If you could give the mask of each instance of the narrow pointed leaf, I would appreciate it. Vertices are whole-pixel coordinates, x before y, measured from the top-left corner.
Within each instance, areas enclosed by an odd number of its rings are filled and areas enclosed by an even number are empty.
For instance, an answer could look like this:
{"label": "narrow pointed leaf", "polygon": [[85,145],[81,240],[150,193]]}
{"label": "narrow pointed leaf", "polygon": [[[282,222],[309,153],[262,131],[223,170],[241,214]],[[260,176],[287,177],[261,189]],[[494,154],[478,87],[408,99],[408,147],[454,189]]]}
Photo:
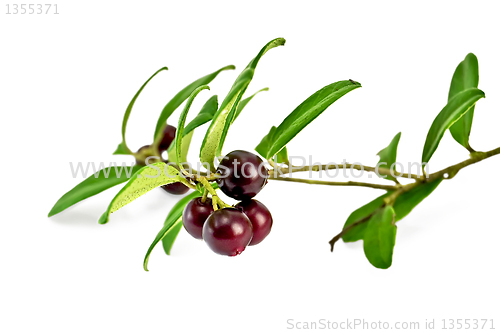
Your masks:
{"label": "narrow pointed leaf", "polygon": [[363,246],[366,257],[372,265],[378,268],[385,269],[389,268],[392,264],[393,251],[395,244],[397,229],[395,222],[395,213],[392,206],[387,206],[375,213],[367,223],[367,225],[363,239]]}
{"label": "narrow pointed leaf", "polygon": [[183,141],[183,137],[185,122],[190,108],[194,99],[202,90],[209,89],[208,85],[202,85],[194,90],[189,97],[183,110],[179,118],[178,126],[176,132],[175,142],[176,146],[175,146],[177,154],[176,157],[176,161],[181,170],[183,170],[183,164],[186,162],[187,150],[183,152],[181,148]]}
{"label": "narrow pointed leaf", "polygon": [[235,113],[235,115],[233,119],[233,123],[239,115],[248,103],[259,93],[265,91],[269,91],[269,88],[266,87],[258,91],[252,95],[240,101],[240,102]]}
{"label": "narrow pointed leaf", "polygon": [[237,78],[228,94],[217,111],[207,131],[200,150],[200,160],[203,165],[208,165],[210,171],[215,171],[214,162],[215,158],[220,155],[229,127],[234,120],[238,105],[242,97],[253,77],[255,69],[260,59],[267,51],[280,45],[284,45],[285,41],[283,38],[277,38],[268,43],[248,65]]}
{"label": "narrow pointed leaf", "polygon": [[128,106],[125,112],[122,123],[122,140],[114,154],[133,154],[127,146],[125,137],[126,129],[129,117],[133,107],[137,99],[145,87],[152,79],[154,77],[160,72],[164,70],[168,70],[168,67],[163,67],[154,73],[141,87],[134,96]]}
{"label": "narrow pointed leaf", "polygon": [[173,224],[165,234],[165,235],[162,240],[162,245],[164,250],[167,255],[170,255],[171,250],[176,239],[179,233],[183,226],[182,220],[182,216]]}
{"label": "narrow pointed leaf", "polygon": [[[193,135],[193,131],[192,131],[186,135],[183,135],[180,152],[181,160],[187,160],[187,156],[189,149],[191,141]],[[181,162],[178,159],[178,155],[176,145],[177,145],[175,139],[170,146],[168,150],[168,158],[169,162],[177,164]]]}
{"label": "narrow pointed leaf", "polygon": [[478,100],[485,97],[484,92],[476,88],[471,88],[460,92],[455,95],[442,110],[435,119],[432,124],[427,136],[422,155],[422,163],[425,163],[429,161],[436,150],[445,132],[449,128],[461,117],[465,115]]}
{"label": "narrow pointed leaf", "polygon": [[[167,218],[165,224],[158,234],[149,248],[147,252],[143,263],[143,267],[145,271],[149,271],[147,266],[149,261],[149,257],[152,251],[156,245],[157,244],[170,232],[174,229],[176,228],[175,225],[180,223],[182,226],[182,216],[180,216],[176,219],[171,218]],[[170,248],[167,247],[167,248],[170,252]],[[178,234],[175,234],[175,239],[177,235]],[[180,227],[179,230],[180,232]]]}
{"label": "narrow pointed leaf", "polygon": [[[449,101],[460,92],[472,88],[477,88],[479,81],[479,70],[477,57],[470,52],[463,61],[458,66],[455,71],[451,82],[448,99]],[[450,131],[454,139],[464,147],[470,150],[469,140],[474,114],[474,106],[472,106],[467,113],[460,118],[450,127]]]}
{"label": "narrow pointed leaf", "polygon": [[158,162],[141,168],[140,170],[136,172],[128,182],[113,199],[109,205],[105,213],[99,218],[99,223],[104,224],[109,221],[109,215],[146,193],[155,188],[169,183],[180,182],[187,184],[187,182],[183,177],[179,175],[179,171],[175,168],[162,162]]}
{"label": "narrow pointed leaf", "polygon": [[191,94],[194,90],[200,86],[208,84],[214,79],[215,79],[220,72],[227,70],[234,70],[236,66],[230,65],[218,70],[195,81],[190,84],[180,91],[167,103],[163,109],[157,122],[154,135],[154,139],[157,140],[162,133],[165,126],[168,118]]}
{"label": "narrow pointed leaf", "polygon": [[[396,162],[397,154],[397,150],[398,144],[400,140],[401,134],[401,132],[396,135],[388,146],[382,150],[377,154],[380,157],[379,164],[384,163],[386,164],[380,165],[380,168],[384,168],[389,169]],[[396,179],[390,175],[385,176],[381,175],[378,176],[384,178],[395,181]]]}
{"label": "narrow pointed leaf", "polygon": [[197,116],[191,121],[186,126],[184,130],[184,136],[191,132],[198,127],[212,120],[215,113],[216,113],[218,106],[218,102],[217,95],[214,95],[206,102],[202,108]]}
{"label": "narrow pointed leaf", "polygon": [[85,199],[100,193],[114,186],[127,181],[142,167],[135,164],[135,166],[123,166],[109,167],[99,171],[89,177],[76,186],[61,197],[52,208],[48,215],[50,217],[61,212],[71,206]]}
{"label": "narrow pointed leaf", "polygon": [[[186,159],[194,129],[208,122],[212,119],[214,115],[217,110],[218,106],[217,96],[213,95],[204,105],[199,113],[184,129],[181,150],[181,155],[184,156],[183,159]],[[177,159],[176,144],[177,146],[176,140],[173,141],[168,150],[168,155],[169,161],[176,163]]]}
{"label": "narrow pointed leaf", "polygon": [[316,118],[334,102],[349,92],[360,87],[360,83],[350,80],[333,83],[324,87],[312,95],[303,102],[293,111],[291,112],[277,128],[274,134],[274,139],[265,155],[265,159],[269,159],[277,153],[287,144],[303,129]]}

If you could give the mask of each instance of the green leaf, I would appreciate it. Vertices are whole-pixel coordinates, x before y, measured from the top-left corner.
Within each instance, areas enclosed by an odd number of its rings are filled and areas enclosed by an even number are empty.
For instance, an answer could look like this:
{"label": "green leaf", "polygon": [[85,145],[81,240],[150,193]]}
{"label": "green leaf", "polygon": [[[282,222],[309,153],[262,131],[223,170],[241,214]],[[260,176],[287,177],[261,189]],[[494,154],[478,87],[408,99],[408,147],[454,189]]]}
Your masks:
{"label": "green leaf", "polygon": [[429,161],[436,150],[446,130],[452,126],[460,117],[464,116],[478,100],[485,97],[484,92],[476,88],[471,88],[460,92],[455,95],[442,110],[435,119],[432,124],[427,136],[422,155],[422,163],[425,163]]}
{"label": "green leaf", "polygon": [[272,126],[267,135],[263,137],[261,141],[257,146],[255,149],[264,159],[268,159],[267,157],[267,153],[269,150],[271,145],[274,141],[274,137],[276,132],[277,127],[273,126]]}
{"label": "green leaf", "polygon": [[231,89],[216,113],[207,131],[200,150],[200,160],[202,164],[208,166],[209,171],[215,171],[214,162],[215,158],[220,155],[229,127],[234,120],[238,105],[242,97],[253,77],[255,69],[261,57],[269,50],[278,46],[286,44],[284,38],[278,38],[273,40],[263,47],[259,53],[240,74],[234,83]]}
{"label": "green leaf", "polygon": [[158,136],[162,135],[163,129],[166,125],[166,122],[170,115],[189,97],[194,90],[200,86],[208,84],[214,79],[215,79],[220,72],[227,70],[232,70],[236,68],[232,65],[229,65],[218,70],[195,81],[190,84],[183,89],[174,96],[166,105],[163,109],[157,122],[154,135],[154,139],[157,140]]}
{"label": "green leaf", "polygon": [[280,163],[289,163],[287,150],[286,146],[278,152],[277,157],[277,162]]}
{"label": "green leaf", "polygon": [[316,92],[299,105],[294,111],[291,112],[277,128],[274,134],[274,138],[268,149],[263,155],[265,159],[269,159],[277,153],[303,129],[333,103],[340,98],[349,92],[360,87],[360,83],[350,80],[333,83],[324,87]]}
{"label": "green leaf", "polygon": [[[384,168],[389,169],[396,162],[397,154],[397,149],[399,141],[400,141],[401,133],[400,131],[393,139],[389,145],[385,148],[383,150],[379,151],[377,155],[380,157],[379,164],[384,163],[386,165],[380,165],[380,168]],[[384,176],[377,173],[379,177],[385,178],[390,180],[397,181],[394,177],[390,175]]]}
{"label": "green leaf", "polygon": [[269,91],[269,88],[266,87],[258,91],[249,97],[242,100],[240,102],[236,111],[233,121],[234,122],[239,115],[248,103],[259,93],[265,91]]}
{"label": "green leaf", "polygon": [[[422,183],[408,191],[401,194],[396,200],[393,206],[396,214],[396,222],[401,220],[405,217],[419,204],[435,190],[442,180],[442,178],[429,182]],[[369,216],[384,205],[384,198],[388,196],[391,193],[387,193],[378,197],[372,201],[353,212],[348,218],[344,225],[344,229],[352,224]],[[342,238],[344,242],[354,242],[363,239],[367,223],[362,223],[350,229]]]}
{"label": "green leaf", "polygon": [[[193,135],[193,131],[192,131],[186,135],[183,135],[182,143],[180,152],[181,156],[181,160],[187,160],[187,156],[189,149],[191,141]],[[174,140],[170,146],[168,150],[168,158],[169,162],[174,163],[179,163],[177,150],[175,144],[176,146],[176,141]]]}
{"label": "green leaf", "polygon": [[[179,233],[175,234],[175,229],[181,229],[176,225],[182,225],[182,216],[179,216],[177,219],[167,218],[165,224],[156,237],[153,242],[150,246],[147,252],[143,263],[143,267],[145,271],[149,271],[147,267],[150,255],[156,244],[160,242],[168,233],[172,232],[171,236],[175,239]],[[164,250],[168,250],[169,253],[173,242],[166,244],[167,248]]]}
{"label": "green leaf", "polygon": [[[148,249],[143,264],[144,269],[148,271],[147,265],[148,265],[150,255],[153,250],[158,243],[162,240],[163,247],[168,256],[169,254],[174,242],[181,228],[182,224],[182,214],[185,206],[193,199],[201,196],[201,192],[194,192],[180,200],[172,209],[166,219],[164,225],[155,238],[153,242]],[[214,189],[218,188],[216,182],[211,185]]]}
{"label": "green leaf", "polygon": [[[271,158],[266,158],[267,150],[268,152],[269,148],[274,141],[277,128],[274,125],[270,130],[268,134],[265,136],[263,138],[259,144],[255,149],[261,156],[267,159],[274,159],[274,156],[269,157]],[[285,145],[277,154],[276,162],[280,163],[287,163],[289,162],[288,157],[286,146]]]}
{"label": "green leaf", "polygon": [[113,199],[109,205],[105,213],[100,217],[99,222],[101,224],[106,224],[109,220],[109,215],[151,190],[157,187],[167,184],[177,182],[182,182],[187,185],[187,181],[180,175],[178,170],[175,168],[162,162],[158,162],[150,165],[145,166],[135,173],[128,182]]}
{"label": "green leaf", "polygon": [[179,118],[178,127],[176,131],[176,135],[175,139],[176,149],[177,154],[176,157],[176,161],[181,170],[184,170],[183,164],[186,162],[187,150],[183,152],[181,148],[183,141],[183,137],[185,122],[190,108],[194,99],[202,90],[209,89],[208,85],[202,85],[194,90],[189,97],[183,110]]}
{"label": "green leaf", "polygon": [[185,127],[184,132],[184,136],[192,131],[198,127],[212,120],[214,115],[217,110],[218,106],[218,102],[217,95],[213,95],[210,99],[209,98],[202,108],[197,116]]}
{"label": "green leaf", "polygon": [[367,225],[363,239],[363,246],[365,255],[371,264],[377,268],[386,269],[391,266],[392,262],[393,251],[395,244],[397,229],[395,222],[395,212],[392,206],[387,206],[375,213],[367,223]]}
{"label": "green leaf", "polygon": [[433,192],[442,181],[444,179],[440,178],[431,182],[422,183],[408,191],[401,194],[396,200],[394,204],[394,208],[396,215],[396,221],[400,220],[407,216],[411,211],[427,197]]}
{"label": "green leaf", "polygon": [[171,226],[165,234],[165,235],[162,239],[162,245],[164,250],[167,255],[170,255],[171,250],[174,243],[183,225],[182,220],[182,218],[180,218],[172,225]]}
{"label": "green leaf", "polygon": [[[213,117],[218,107],[217,95],[214,95],[206,102],[197,116],[184,128],[182,144],[181,153],[184,157],[182,158],[186,159],[194,129],[210,121]],[[168,149],[168,155],[169,161],[176,163],[177,162],[176,141],[174,140]]]}
{"label": "green leaf", "polygon": [[[477,88],[479,81],[479,70],[477,57],[470,52],[458,66],[455,71],[451,82],[448,99],[450,100],[459,93],[470,88]],[[454,139],[468,150],[472,150],[469,144],[469,140],[474,112],[474,106],[472,106],[469,111],[456,121],[450,128],[450,132]]]}
{"label": "green leaf", "polygon": [[160,72],[164,70],[168,70],[168,67],[163,67],[154,73],[140,88],[132,99],[127,108],[124,115],[122,123],[122,140],[114,154],[132,154],[131,150],[127,146],[125,137],[126,129],[129,117],[133,107],[137,99],[142,91],[152,78],[156,76]]}
{"label": "green leaf", "polygon": [[[377,209],[381,208],[384,204],[384,198],[388,196],[389,192],[383,195],[376,198],[370,202],[351,213],[351,214],[346,221],[343,228],[346,228],[352,224],[361,220],[367,218],[373,214]],[[354,242],[363,239],[363,238],[367,223],[365,222],[353,227],[349,231],[344,234],[342,238],[344,242]]]}
{"label": "green leaf", "polygon": [[61,212],[71,206],[85,199],[100,193],[114,186],[127,181],[135,173],[142,167],[135,164],[135,166],[114,166],[103,169],[90,176],[61,197],[52,208],[48,215],[50,217]]}

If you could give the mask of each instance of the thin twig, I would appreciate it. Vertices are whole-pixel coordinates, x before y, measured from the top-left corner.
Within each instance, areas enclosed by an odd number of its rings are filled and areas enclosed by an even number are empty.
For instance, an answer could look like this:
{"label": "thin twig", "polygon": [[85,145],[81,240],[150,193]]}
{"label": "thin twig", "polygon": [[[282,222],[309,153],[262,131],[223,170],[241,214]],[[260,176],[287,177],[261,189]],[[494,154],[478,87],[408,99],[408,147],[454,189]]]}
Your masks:
{"label": "thin twig", "polygon": [[270,170],[270,178],[279,176],[280,173],[283,174],[311,171],[316,171],[314,172],[329,170],[338,169],[336,170],[345,169],[353,169],[361,171],[373,172],[382,175],[390,176],[401,177],[418,180],[423,177],[415,174],[407,173],[401,173],[395,170],[392,170],[392,175],[390,169],[380,167],[376,167],[366,166],[359,164],[352,164],[344,163],[340,164],[330,163],[332,164],[316,165],[310,165],[299,167],[292,166],[285,168],[281,168],[278,170]]}
{"label": "thin twig", "polygon": [[203,190],[203,194],[201,200],[202,203],[205,203],[208,196],[208,192],[209,193],[207,189],[206,188]]}
{"label": "thin twig", "polygon": [[[430,175],[428,180],[431,181],[439,178],[450,179],[454,177],[460,170],[466,167],[496,155],[500,154],[500,147],[486,152],[474,152],[469,159],[448,167],[440,171],[434,173]],[[448,177],[444,178],[444,174],[448,174]]]}
{"label": "thin twig", "polygon": [[368,221],[372,217],[375,212],[374,210],[374,212],[367,216],[353,223],[346,227],[338,234],[329,241],[329,243],[331,247],[331,252],[333,252],[335,243],[339,240],[349,231],[353,228],[359,225]]}
{"label": "thin twig", "polygon": [[375,184],[359,182],[347,181],[349,182],[337,182],[327,181],[315,180],[295,178],[283,177],[269,177],[269,180],[273,180],[289,182],[294,182],[312,184],[324,185],[335,186],[357,186],[374,188],[379,189],[393,191],[391,190],[396,190],[399,186],[383,185]]}

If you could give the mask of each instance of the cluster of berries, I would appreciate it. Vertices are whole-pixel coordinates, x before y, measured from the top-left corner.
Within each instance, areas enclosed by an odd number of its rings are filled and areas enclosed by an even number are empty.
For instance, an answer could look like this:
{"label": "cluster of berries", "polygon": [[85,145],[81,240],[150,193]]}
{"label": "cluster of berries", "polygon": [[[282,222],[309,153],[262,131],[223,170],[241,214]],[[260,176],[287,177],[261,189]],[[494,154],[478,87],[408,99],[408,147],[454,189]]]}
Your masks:
{"label": "cluster of berries", "polygon": [[224,157],[217,170],[217,183],[220,189],[228,196],[240,201],[236,206],[224,208],[214,211],[211,199],[198,197],[189,202],[186,206],[183,213],[183,223],[185,228],[194,238],[203,239],[214,252],[222,255],[235,256],[243,252],[248,245],[255,245],[261,242],[270,233],[273,221],[271,214],[264,204],[252,198],[264,187],[267,182],[268,172],[262,160],[257,155],[244,151],[238,150],[230,153]]}
{"label": "cluster of berries", "polygon": [[[194,199],[187,204],[183,212],[183,224],[188,233],[197,239],[203,239],[214,252],[222,255],[235,256],[241,253],[249,245],[255,245],[259,243],[270,233],[273,221],[271,214],[264,204],[252,198],[267,184],[268,172],[261,158],[254,154],[246,151],[237,150],[230,153],[224,157],[217,169],[217,183],[220,189],[228,196],[240,202],[236,206],[214,210],[212,199],[208,197],[199,197]],[[159,147],[160,153],[166,152],[176,136],[176,128],[168,124],[163,131],[163,137]],[[161,186],[166,192],[178,195],[184,194],[190,189],[183,184],[179,182]],[[138,150],[138,154],[151,146],[147,145]]]}

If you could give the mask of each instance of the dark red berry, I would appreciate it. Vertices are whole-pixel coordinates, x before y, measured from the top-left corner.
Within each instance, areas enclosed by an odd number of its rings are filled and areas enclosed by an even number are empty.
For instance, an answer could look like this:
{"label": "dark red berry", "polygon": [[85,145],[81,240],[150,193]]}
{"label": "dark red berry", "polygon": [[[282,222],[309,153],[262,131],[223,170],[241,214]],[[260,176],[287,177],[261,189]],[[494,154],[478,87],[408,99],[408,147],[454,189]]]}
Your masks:
{"label": "dark red berry", "polygon": [[175,138],[176,134],[176,127],[169,125],[167,125],[164,130],[163,132],[163,136],[162,140],[159,145],[159,150],[162,151],[166,151],[169,147],[172,142]]}
{"label": "dark red berry", "polygon": [[256,200],[248,200],[238,203],[236,206],[236,208],[244,213],[248,217],[252,224],[253,232],[253,237],[249,245],[255,245],[263,241],[267,236],[270,233],[273,222],[273,220],[270,212],[265,205],[260,202]]}
{"label": "dark red berry", "polygon": [[183,214],[183,224],[188,233],[194,237],[198,239],[202,239],[203,226],[208,217],[214,212],[212,204],[212,200],[210,198],[206,198],[204,204],[201,197],[197,197],[192,200],[188,203],[184,209]]}
{"label": "dark red berry", "polygon": [[255,196],[263,188],[267,181],[268,176],[268,172],[261,158],[254,154],[246,151],[237,150],[226,155],[218,167],[217,172],[220,176],[217,180],[217,184],[226,195],[237,200],[247,200]]}
{"label": "dark red berry", "polygon": [[225,208],[213,212],[207,219],[203,228],[203,240],[207,243],[211,250],[218,254],[230,256],[235,256],[241,254],[250,242],[253,236],[252,229],[252,224],[246,215],[240,211],[234,208]]}
{"label": "dark red berry", "polygon": [[181,195],[186,193],[190,190],[189,189],[187,186],[180,182],[173,182],[175,183],[170,183],[166,185],[161,186],[162,189],[171,194],[177,195]]}

